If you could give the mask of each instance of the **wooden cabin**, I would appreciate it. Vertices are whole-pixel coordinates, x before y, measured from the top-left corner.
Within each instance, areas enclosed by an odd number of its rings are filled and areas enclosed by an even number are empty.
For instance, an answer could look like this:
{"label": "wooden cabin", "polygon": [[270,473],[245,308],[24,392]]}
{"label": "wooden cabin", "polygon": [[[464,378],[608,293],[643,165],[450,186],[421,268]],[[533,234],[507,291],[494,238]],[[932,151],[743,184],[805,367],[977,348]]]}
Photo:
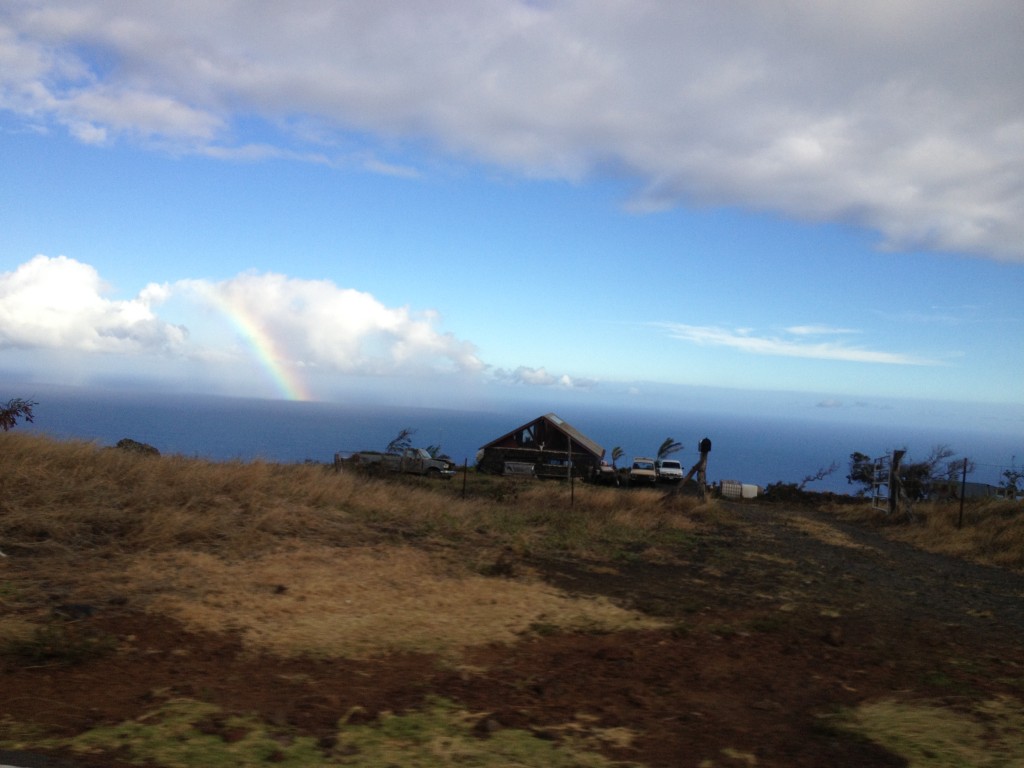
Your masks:
{"label": "wooden cabin", "polygon": [[602,447],[552,412],[521,426],[485,445],[478,452],[477,469],[491,474],[508,475],[530,475],[543,478],[568,478],[571,464],[573,476],[590,480],[598,476],[605,451]]}

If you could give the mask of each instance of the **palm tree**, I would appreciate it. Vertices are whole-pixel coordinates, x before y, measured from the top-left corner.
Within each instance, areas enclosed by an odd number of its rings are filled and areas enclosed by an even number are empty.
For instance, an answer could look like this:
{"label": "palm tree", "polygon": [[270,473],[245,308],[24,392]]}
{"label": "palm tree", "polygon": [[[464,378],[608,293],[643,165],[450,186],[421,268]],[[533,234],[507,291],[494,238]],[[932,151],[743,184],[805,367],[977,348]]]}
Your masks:
{"label": "palm tree", "polygon": [[387,446],[385,453],[390,454],[399,454],[412,447],[412,442],[411,438],[415,431],[414,429],[406,428],[401,430],[398,434]]}
{"label": "palm tree", "polygon": [[621,459],[624,454],[624,451],[621,447],[617,446],[612,449],[611,453],[612,465],[613,469],[617,469],[616,463],[618,459]]}
{"label": "palm tree", "polygon": [[682,450],[684,446],[670,437],[667,437],[662,443],[657,452],[657,459],[661,460],[674,453],[676,453]]}
{"label": "palm tree", "polygon": [[16,398],[8,401],[5,405],[0,406],[0,430],[7,432],[16,425],[19,419],[32,423],[34,419],[33,408],[37,403],[33,401],[20,398]]}

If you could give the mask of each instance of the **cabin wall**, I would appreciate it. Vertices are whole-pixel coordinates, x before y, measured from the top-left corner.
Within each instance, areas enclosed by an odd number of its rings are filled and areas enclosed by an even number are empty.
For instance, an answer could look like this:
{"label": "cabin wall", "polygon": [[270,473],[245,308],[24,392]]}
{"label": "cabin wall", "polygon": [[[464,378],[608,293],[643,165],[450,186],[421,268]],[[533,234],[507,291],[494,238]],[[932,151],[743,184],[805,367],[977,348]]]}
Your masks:
{"label": "cabin wall", "polygon": [[[547,477],[564,478],[568,476],[567,464],[569,457],[568,450],[555,450],[497,446],[491,446],[485,449],[477,465],[479,470],[493,474],[505,474],[505,462],[528,463],[534,465],[534,474],[539,477]],[[589,479],[597,472],[600,462],[598,458],[586,452],[572,451],[573,476],[580,478]]]}

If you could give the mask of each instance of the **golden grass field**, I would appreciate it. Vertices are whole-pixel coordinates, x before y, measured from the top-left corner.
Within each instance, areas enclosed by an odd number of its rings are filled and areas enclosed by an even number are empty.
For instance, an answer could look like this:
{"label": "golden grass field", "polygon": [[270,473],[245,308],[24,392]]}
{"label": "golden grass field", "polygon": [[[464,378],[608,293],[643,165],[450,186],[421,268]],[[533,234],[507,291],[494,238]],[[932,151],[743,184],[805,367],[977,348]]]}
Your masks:
{"label": "golden grass field", "polygon": [[[460,676],[454,688],[488,677],[496,655],[529,644],[588,642],[672,648],[745,641],[750,632],[721,629],[742,619],[752,626],[776,627],[778,618],[752,620],[740,597],[723,598],[722,609],[683,599],[669,616],[619,592],[644,588],[632,582],[603,594],[589,582],[621,580],[622,574],[678,574],[695,565],[696,550],[715,558],[688,581],[695,589],[742,594],[726,576],[736,566],[767,579],[749,593],[770,592],[775,578],[797,579],[799,557],[743,549],[785,532],[851,556],[876,557],[885,540],[999,568],[1010,574],[1024,570],[1024,518],[1019,501],[969,504],[962,528],[957,505],[917,506],[912,522],[885,520],[864,505],[822,503],[813,515],[699,499],[681,494],[469,476],[431,483],[420,478],[371,478],[314,464],[218,463],[176,456],[154,457],[14,432],[0,435],[0,593],[0,682],[30,686],[34,667],[61,672],[70,684],[76,669],[102,669],[103,653],[136,653],[134,635],[110,636],[97,658],[69,659],[77,640],[108,639],[97,616],[95,636],[67,626],[54,607],[65,604],[99,606],[153,622],[171,621],[188,633],[237,638],[242,656],[283,665],[343,660],[383,671],[387,659],[420,654],[442,673]],[[468,732],[480,713],[444,696],[423,698],[420,706],[346,726],[341,712],[330,751],[292,735],[292,748],[270,750],[290,764],[427,765],[672,765],[654,745],[644,752],[644,730],[587,714],[588,700],[563,723],[546,723],[543,749],[534,750],[539,726],[503,729],[486,747]],[[1019,692],[1024,671],[1015,679],[953,708],[933,698],[874,697],[847,707],[841,728],[866,735],[912,765],[1024,765],[1024,748],[1013,747],[1012,731],[1024,726]],[[127,723],[96,722],[74,734],[0,701],[0,749],[33,749],[110,760],[117,738],[137,745],[117,752],[159,765],[199,765],[193,753],[139,747],[150,721],[153,735],[174,721],[179,742],[209,718],[237,717],[257,743],[269,726],[252,713],[216,714],[214,703],[152,693],[164,706],[141,711],[127,734]],[[693,765],[783,765],[732,739]],[[224,764],[261,764],[228,739]],[[807,615],[808,622],[853,613],[844,605]],[[554,574],[572,572],[580,588],[568,588]],[[433,727],[446,748],[420,733]],[[393,735],[405,726],[420,734],[414,738]],[[867,542],[844,524],[878,537]],[[788,592],[785,611],[800,603]],[[978,757],[987,751],[1008,762]],[[753,530],[750,519],[772,526]],[[1024,665],[1024,657],[1001,662]]]}

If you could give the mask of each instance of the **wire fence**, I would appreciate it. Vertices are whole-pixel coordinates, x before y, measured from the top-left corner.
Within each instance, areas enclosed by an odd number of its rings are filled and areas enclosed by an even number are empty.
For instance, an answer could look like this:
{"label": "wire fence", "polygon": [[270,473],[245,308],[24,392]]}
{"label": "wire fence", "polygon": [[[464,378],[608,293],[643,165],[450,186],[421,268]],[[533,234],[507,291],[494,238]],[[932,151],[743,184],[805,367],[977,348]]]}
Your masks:
{"label": "wire fence", "polygon": [[[1024,467],[1017,464],[1016,456],[1012,456],[1009,463],[976,462],[967,455],[934,464],[930,477],[918,479],[918,492],[929,498],[944,496],[955,498],[999,497],[1015,499],[1024,497]],[[873,459],[872,504],[879,508],[891,508],[892,483],[897,479],[889,475],[892,470],[903,457],[903,451],[892,451]],[[901,468],[898,475],[904,476]],[[911,466],[918,462],[910,462]]]}

